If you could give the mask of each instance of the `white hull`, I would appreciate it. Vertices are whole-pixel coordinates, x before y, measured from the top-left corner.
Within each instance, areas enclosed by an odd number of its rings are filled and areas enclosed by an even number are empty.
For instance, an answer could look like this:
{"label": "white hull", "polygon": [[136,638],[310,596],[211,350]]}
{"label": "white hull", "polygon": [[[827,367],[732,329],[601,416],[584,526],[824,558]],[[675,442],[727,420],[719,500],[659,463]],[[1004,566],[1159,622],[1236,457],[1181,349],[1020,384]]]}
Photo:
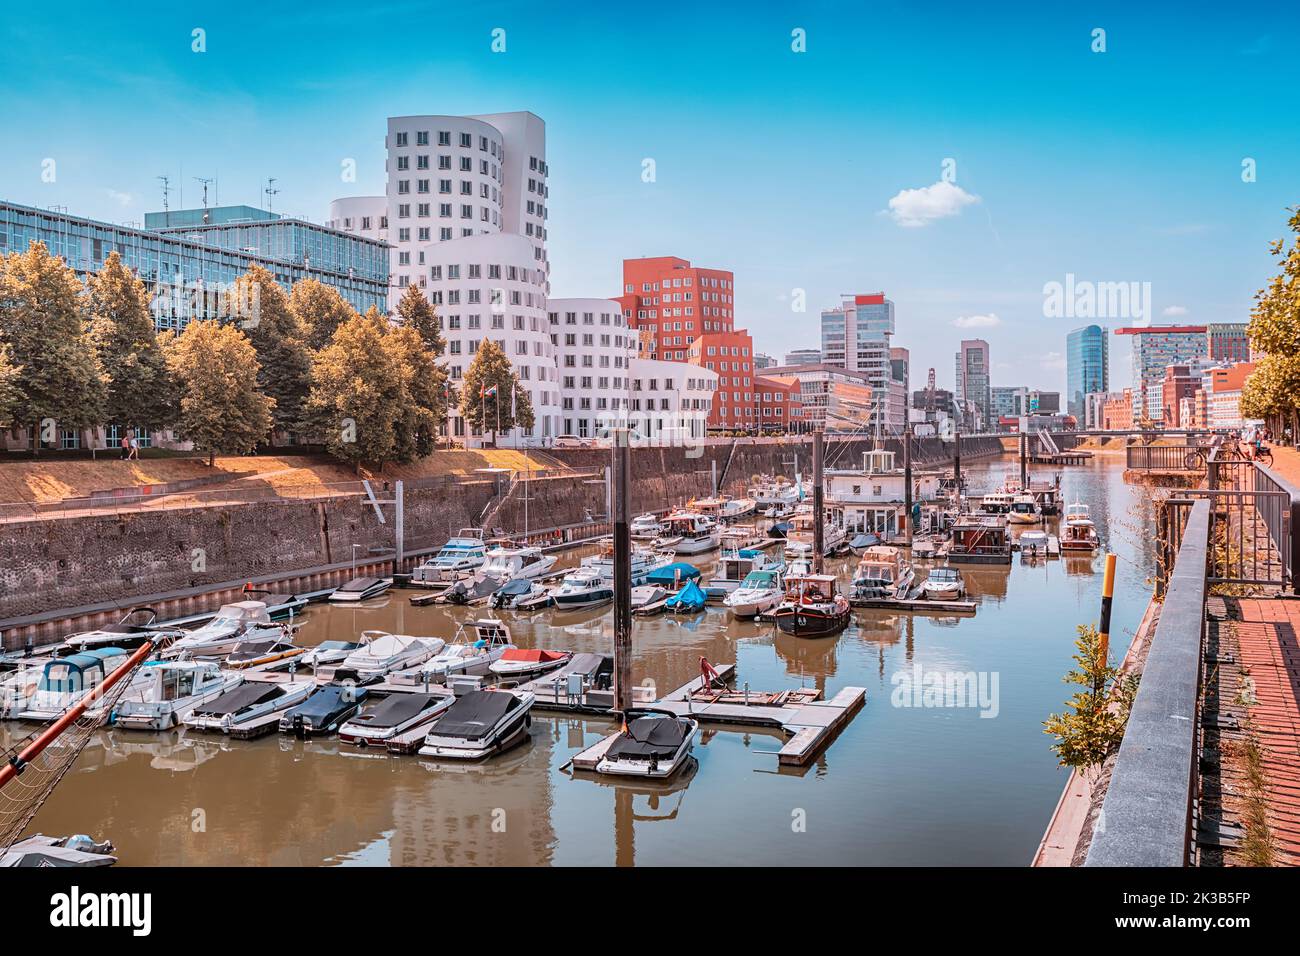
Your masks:
{"label": "white hull", "polygon": [[279,685],[285,690],[282,695],[274,699],[250,708],[242,713],[235,715],[197,715],[192,713],[182,721],[186,726],[196,730],[229,733],[232,728],[288,709],[304,701],[316,687],[314,681],[302,681],[294,683]]}
{"label": "white hull", "polygon": [[735,591],[730,595],[724,603],[733,615],[739,618],[751,618],[774,609],[781,601],[784,591],[777,589],[773,589],[767,592],[738,595]]}
{"label": "white hull", "polygon": [[131,730],[156,731],[172,729],[184,722],[196,708],[208,703],[242,683],[243,679],[241,675],[232,674],[221,684],[187,698],[178,701],[158,702],[120,701],[112,719],[113,726]]}
{"label": "white hull", "polygon": [[672,546],[672,550],[679,555],[691,555],[703,553],[716,549],[720,543],[720,536],[717,532],[698,537],[682,538],[678,543]]}

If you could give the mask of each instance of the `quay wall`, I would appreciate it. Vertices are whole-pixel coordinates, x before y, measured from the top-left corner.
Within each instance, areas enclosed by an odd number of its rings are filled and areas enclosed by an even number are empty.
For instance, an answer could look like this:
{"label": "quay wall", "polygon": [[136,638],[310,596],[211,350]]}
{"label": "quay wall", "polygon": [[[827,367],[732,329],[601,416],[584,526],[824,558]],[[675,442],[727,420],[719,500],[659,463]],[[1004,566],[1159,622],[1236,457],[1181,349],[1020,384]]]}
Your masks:
{"label": "quay wall", "polygon": [[[391,560],[394,537],[392,507],[387,507],[383,524],[364,495],[335,495],[330,497],[216,504],[185,508],[121,508],[95,515],[50,515],[28,521],[0,523],[0,642],[6,650],[47,639],[52,628],[30,620],[67,609],[69,617],[104,624],[146,596],[163,604],[175,596],[187,613],[197,613],[229,596],[222,588],[244,580],[277,581],[271,588],[282,593],[306,590],[305,584],[335,585],[347,577],[354,554],[359,565]],[[408,487],[405,496],[405,550],[411,552],[436,547],[458,528],[477,525],[513,533],[575,525],[602,518],[606,508],[604,482],[579,476],[549,476],[511,483],[506,479],[461,480],[430,487]],[[755,474],[792,473],[795,455],[804,475],[811,473],[811,440],[744,440],[707,445],[695,457],[685,448],[644,448],[632,450],[631,512],[660,511],[709,492],[714,461],[725,493],[743,495]],[[596,473],[610,462],[609,449],[561,449],[552,454],[574,470]],[[857,467],[870,442],[827,442],[828,467]],[[944,465],[951,447],[933,439],[922,440],[913,461],[919,467]],[[963,458],[971,459],[1003,453],[997,438],[963,440]],[[559,534],[533,543],[559,543]]]}

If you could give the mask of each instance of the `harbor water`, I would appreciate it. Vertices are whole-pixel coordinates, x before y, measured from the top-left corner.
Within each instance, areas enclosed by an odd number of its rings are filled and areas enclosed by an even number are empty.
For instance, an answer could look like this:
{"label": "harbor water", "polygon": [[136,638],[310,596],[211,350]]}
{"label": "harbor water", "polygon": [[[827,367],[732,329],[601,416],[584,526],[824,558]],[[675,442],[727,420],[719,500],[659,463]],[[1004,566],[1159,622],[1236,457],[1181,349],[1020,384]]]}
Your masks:
{"label": "harbor water", "polygon": [[[1099,554],[1000,566],[960,566],[978,612],[958,617],[855,609],[854,622],[839,638],[812,640],[783,636],[770,625],[731,621],[720,606],[688,617],[664,616],[634,619],[634,675],[664,694],[699,674],[700,659],[737,663],[737,686],[762,691],[815,685],[829,697],[846,685],[866,687],[865,706],[806,768],[777,768],[778,733],[704,725],[695,744],[696,763],[670,784],[620,783],[564,769],[571,757],[613,730],[610,720],[534,714],[529,742],[484,764],[455,765],[352,749],[333,738],[303,742],[274,736],[248,741],[176,731],[160,734],[99,730],[27,832],[86,833],[116,844],[122,865],[734,865],[831,864],[1025,865],[1030,861],[1065,782],[1041,722],[1066,701],[1076,625],[1097,621],[1103,557]],[[1089,504],[1104,547],[1118,555],[1112,646],[1121,655],[1149,602],[1154,564],[1153,507],[1149,498],[1122,482],[1123,454],[1100,451],[1091,463],[1062,471],[1063,501]],[[314,605],[302,619],[300,643],[354,639],[365,628],[451,639],[461,621],[489,613],[480,609],[409,606],[410,591],[394,590],[355,609]],[[589,611],[503,614],[520,646],[610,653],[612,616],[609,606]],[[972,492],[995,489],[1018,463],[1009,458],[964,464]],[[935,676],[967,675],[972,695],[926,694]],[[7,745],[32,728],[0,723],[0,738]],[[855,558],[830,562],[847,585]],[[708,578],[712,562],[692,558]]]}

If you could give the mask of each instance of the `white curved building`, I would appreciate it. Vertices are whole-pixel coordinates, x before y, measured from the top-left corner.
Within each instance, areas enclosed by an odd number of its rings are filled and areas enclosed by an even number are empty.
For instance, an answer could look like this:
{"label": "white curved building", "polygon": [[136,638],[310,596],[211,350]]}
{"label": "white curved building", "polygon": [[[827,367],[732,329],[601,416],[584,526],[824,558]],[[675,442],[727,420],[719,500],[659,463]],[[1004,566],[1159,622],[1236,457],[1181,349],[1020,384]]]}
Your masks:
{"label": "white curved building", "polygon": [[335,199],[331,202],[327,223],[330,228],[380,241],[388,241],[388,201],[386,196],[359,196]]}

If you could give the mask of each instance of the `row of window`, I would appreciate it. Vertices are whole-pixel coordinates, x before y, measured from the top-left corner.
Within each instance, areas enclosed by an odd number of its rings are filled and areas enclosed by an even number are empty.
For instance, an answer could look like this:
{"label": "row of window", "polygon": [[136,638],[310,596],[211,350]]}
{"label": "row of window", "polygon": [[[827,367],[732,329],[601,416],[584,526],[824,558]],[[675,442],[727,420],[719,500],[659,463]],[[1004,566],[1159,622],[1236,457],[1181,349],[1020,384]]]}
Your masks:
{"label": "row of window", "polygon": [[[642,283],[642,293],[656,292],[672,288],[690,288],[693,284],[693,278],[689,276],[683,278],[663,279],[662,283],[658,281]],[[700,278],[700,287],[707,288],[719,288],[729,290],[734,290],[734,284],[732,280],[719,279],[705,276]],[[635,285],[628,282],[625,286],[625,293],[635,293]]]}

